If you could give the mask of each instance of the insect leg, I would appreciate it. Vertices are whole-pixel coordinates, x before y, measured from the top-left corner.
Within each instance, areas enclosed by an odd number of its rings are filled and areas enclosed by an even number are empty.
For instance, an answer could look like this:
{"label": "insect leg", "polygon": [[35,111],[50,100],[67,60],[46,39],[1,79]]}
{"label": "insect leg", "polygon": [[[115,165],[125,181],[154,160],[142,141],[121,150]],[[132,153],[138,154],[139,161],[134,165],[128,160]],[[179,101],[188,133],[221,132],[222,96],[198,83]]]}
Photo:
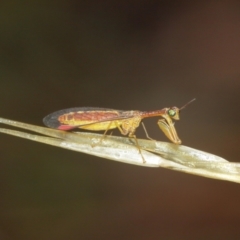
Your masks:
{"label": "insect leg", "polygon": [[122,135],[126,135],[128,133],[124,132],[124,131],[121,126],[117,123],[116,122],[117,127],[121,133]]}
{"label": "insect leg", "polygon": [[156,141],[156,140],[150,137],[149,136],[145,126],[143,122],[141,122],[144,130],[147,138],[151,140]]}
{"label": "insect leg", "polygon": [[142,154],[140,146],[137,139],[136,135],[132,133],[130,133],[129,136],[130,138],[134,138],[135,142],[136,142],[136,146],[138,149],[143,161],[143,163],[147,163],[146,162]]}
{"label": "insect leg", "polygon": [[167,123],[165,120],[166,119],[161,119],[158,121],[158,125],[159,127],[163,132],[173,143],[177,144],[181,144],[181,141],[178,136],[176,130],[174,126],[174,124],[170,119]]}
{"label": "insect leg", "polygon": [[134,131],[133,131],[129,133],[129,131],[125,129],[125,132],[124,130],[117,122],[116,125],[121,133],[121,134],[125,135],[130,134],[128,135],[130,139],[131,138],[135,138],[133,139],[135,140],[137,149],[138,149],[143,161],[144,164],[146,162],[142,154],[139,144],[137,140],[136,135],[134,135],[134,134],[135,128],[134,130]]}
{"label": "insect leg", "polygon": [[90,144],[93,146],[91,147],[94,147],[102,142],[106,135],[108,130],[110,129],[112,122],[113,121],[111,121],[108,126],[106,130],[105,130],[103,135],[97,143]]}

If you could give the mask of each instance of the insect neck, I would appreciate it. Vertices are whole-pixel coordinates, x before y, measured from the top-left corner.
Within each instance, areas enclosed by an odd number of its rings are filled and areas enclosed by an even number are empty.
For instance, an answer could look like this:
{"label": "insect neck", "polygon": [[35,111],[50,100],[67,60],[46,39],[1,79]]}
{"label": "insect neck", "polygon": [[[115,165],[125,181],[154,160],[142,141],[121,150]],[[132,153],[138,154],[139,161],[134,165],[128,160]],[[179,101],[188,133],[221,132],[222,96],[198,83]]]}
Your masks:
{"label": "insect neck", "polygon": [[141,112],[141,117],[144,118],[148,118],[153,117],[162,116],[166,115],[166,111],[167,112],[169,108],[164,108],[164,109],[152,111],[149,111]]}

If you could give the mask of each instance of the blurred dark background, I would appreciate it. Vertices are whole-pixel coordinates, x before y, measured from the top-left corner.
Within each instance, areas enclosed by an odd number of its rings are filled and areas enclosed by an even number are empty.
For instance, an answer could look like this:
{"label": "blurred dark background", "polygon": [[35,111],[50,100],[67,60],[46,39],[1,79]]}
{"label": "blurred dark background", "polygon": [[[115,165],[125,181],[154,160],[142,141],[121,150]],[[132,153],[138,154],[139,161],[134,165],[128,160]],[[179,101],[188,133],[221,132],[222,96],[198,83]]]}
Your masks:
{"label": "blurred dark background", "polygon": [[[180,137],[185,145],[218,155],[230,161],[239,162],[240,118],[239,88],[240,84],[240,1],[170,1],[166,0],[90,1],[63,0],[57,1],[0,1],[0,116],[6,118],[42,126],[42,118],[51,112],[65,108],[86,106],[111,108],[126,110],[153,110],[176,105],[180,107],[193,98],[198,99],[181,113],[181,120],[175,124]],[[0,169],[0,240],[34,240],[136,239],[140,240],[171,239],[240,239],[240,186],[234,183],[204,178],[163,169],[146,168],[114,162],[1,134]],[[144,122],[151,137],[159,140],[168,141],[158,128],[156,119],[149,119]],[[140,127],[136,133],[139,138],[146,138],[143,131]]]}

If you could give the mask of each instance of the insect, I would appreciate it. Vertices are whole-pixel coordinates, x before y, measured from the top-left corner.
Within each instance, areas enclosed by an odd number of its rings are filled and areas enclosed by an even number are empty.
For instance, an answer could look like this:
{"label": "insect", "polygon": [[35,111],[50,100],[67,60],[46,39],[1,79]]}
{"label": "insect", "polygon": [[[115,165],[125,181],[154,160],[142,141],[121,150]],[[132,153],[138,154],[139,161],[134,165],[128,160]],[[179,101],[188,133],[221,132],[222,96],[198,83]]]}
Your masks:
{"label": "insect", "polygon": [[[150,111],[142,111],[134,110],[128,111],[109,109],[103,108],[81,107],[71,108],[58,111],[50,114],[43,119],[44,124],[48,127],[66,131],[75,129],[77,128],[94,131],[98,131],[105,130],[103,137],[105,136],[108,130],[118,128],[122,135],[127,135],[131,138],[134,138],[138,149],[143,159],[143,163],[145,161],[143,157],[136,137],[135,132],[141,122],[143,118],[157,117],[161,117],[157,123],[159,127],[163,132],[173,143],[177,144],[181,144],[181,141],[178,136],[172,120],[179,120],[179,112],[189,104],[196,99],[193,99],[182,107],[180,108],[176,107],[164,108],[160,110]],[[148,135],[144,126],[147,138],[151,139]]]}

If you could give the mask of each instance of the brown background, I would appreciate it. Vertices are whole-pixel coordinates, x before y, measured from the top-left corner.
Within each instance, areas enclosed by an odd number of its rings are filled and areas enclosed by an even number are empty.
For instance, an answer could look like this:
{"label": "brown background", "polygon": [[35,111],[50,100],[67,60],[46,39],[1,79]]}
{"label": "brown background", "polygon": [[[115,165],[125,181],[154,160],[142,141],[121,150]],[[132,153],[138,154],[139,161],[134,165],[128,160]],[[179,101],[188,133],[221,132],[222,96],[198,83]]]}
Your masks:
{"label": "brown background", "polygon": [[[74,0],[50,1],[0,1],[0,116],[41,126],[43,117],[51,112],[69,107],[84,106],[103,107],[127,110],[152,110],[175,105],[180,107],[195,96],[198,100],[182,112],[180,121],[175,124],[183,144],[221,156],[230,161],[239,162],[240,118],[240,1],[159,1],[133,1],[78,1]],[[141,240],[164,239],[240,239],[240,185],[233,183],[209,179],[162,169],[145,168],[118,163],[1,134],[0,141],[0,240],[34,240],[136,239]],[[156,124],[157,118],[144,121],[149,133],[155,139],[167,141]],[[146,137],[140,127],[137,133],[137,137]]]}

